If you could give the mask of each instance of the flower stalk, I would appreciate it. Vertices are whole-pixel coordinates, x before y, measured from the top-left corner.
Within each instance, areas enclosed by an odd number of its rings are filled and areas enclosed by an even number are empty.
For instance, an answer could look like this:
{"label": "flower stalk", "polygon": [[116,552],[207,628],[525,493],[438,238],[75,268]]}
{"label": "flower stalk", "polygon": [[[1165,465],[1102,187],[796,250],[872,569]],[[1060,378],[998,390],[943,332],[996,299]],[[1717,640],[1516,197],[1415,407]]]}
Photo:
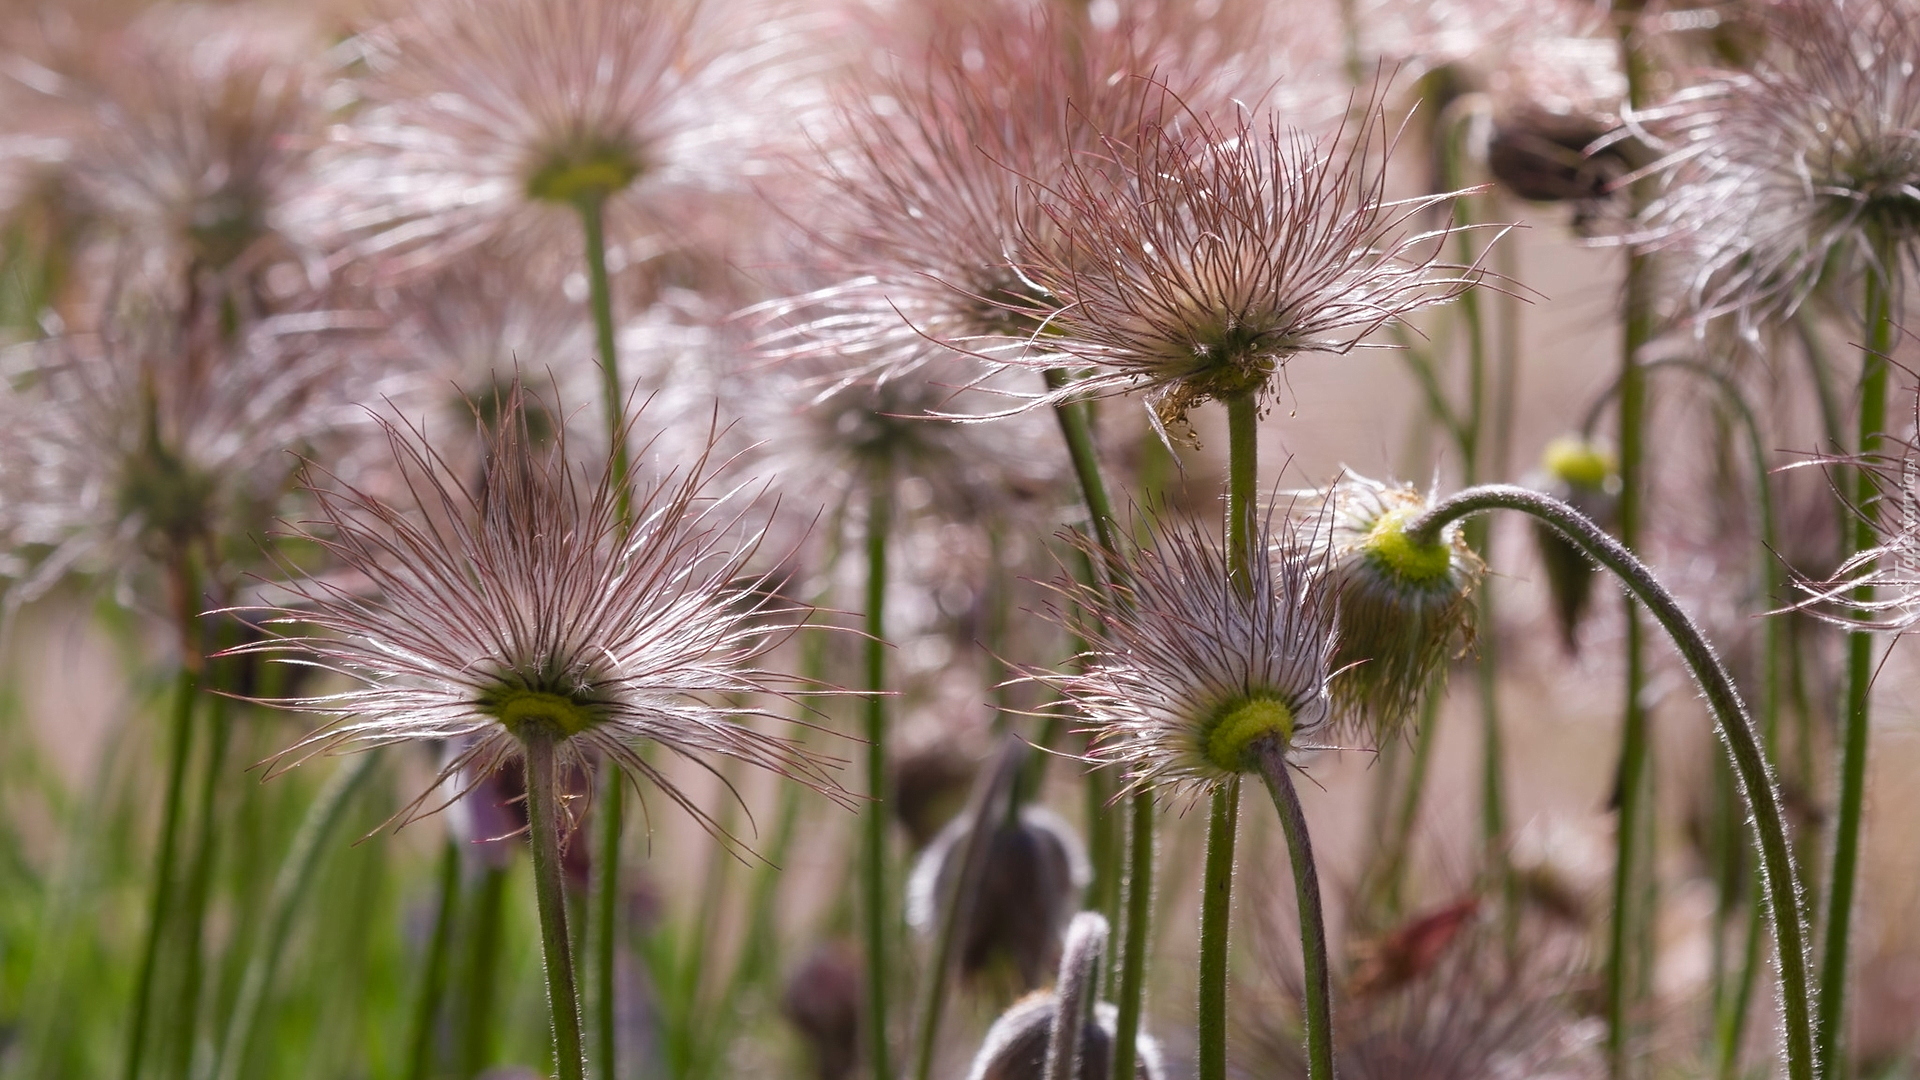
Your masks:
{"label": "flower stalk", "polygon": [[[1841,1061],[1852,909],[1858,874],[1861,824],[1864,814],[1871,686],[1876,673],[1874,633],[1858,628],[1848,634],[1839,788],[1828,888],[1827,916],[1820,963],[1819,1012],[1816,1023],[1816,1056],[1823,1076],[1845,1076]],[[1893,346],[1893,270],[1897,254],[1884,249],[1866,275],[1864,309],[1867,337],[1863,354],[1857,453],[1864,459],[1880,450],[1886,422],[1890,354]],[[1858,469],[1852,503],[1855,509],[1845,555],[1850,558],[1875,546],[1876,487],[1870,470]],[[1853,591],[1858,617],[1867,619],[1874,591],[1871,584],[1862,584]]]}
{"label": "flower stalk", "polygon": [[886,676],[884,604],[887,590],[889,534],[893,500],[888,476],[873,477],[866,524],[867,574],[865,593],[865,686],[863,732],[867,745],[865,767],[868,801],[862,812],[861,876],[862,880],[862,927],[866,957],[866,1033],[872,1075],[877,1078],[891,1077],[887,1016],[889,995],[886,840],[887,836],[886,774],[887,719],[883,694]]}
{"label": "flower stalk", "polygon": [[585,1080],[586,1072],[579,999],[560,860],[560,808],[556,791],[554,739],[539,723],[526,725],[522,738],[530,838],[543,956],[551,1018],[551,1027],[558,1080]]}
{"label": "flower stalk", "polygon": [[158,849],[155,858],[147,928],[133,994],[133,1014],[129,1025],[122,1077],[133,1080],[139,1076],[151,1025],[153,988],[164,931],[172,919],[175,866],[178,856],[180,826],[185,799],[187,764],[191,755],[193,718],[199,683],[197,672],[184,663],[176,676],[173,702],[168,727],[168,770]]}
{"label": "flower stalk", "polygon": [[1779,972],[1789,1080],[1812,1080],[1817,1074],[1813,1049],[1812,1006],[1806,947],[1806,929],[1781,799],[1770,764],[1736,687],[1710,644],[1667,589],[1629,549],[1567,504],[1534,491],[1510,485],[1486,485],[1464,491],[1440,502],[1407,526],[1407,534],[1416,541],[1432,541],[1446,524],[1499,508],[1523,512],[1552,525],[1620,580],[1669,635],[1706,698],[1738,777],[1754,831],[1769,905]]}
{"label": "flower stalk", "polygon": [[1299,911],[1304,976],[1305,1018],[1309,1080],[1334,1080],[1334,1064],[1330,974],[1320,887],[1305,816],[1286,761],[1286,745],[1271,735],[1256,741],[1251,749],[1261,775],[1278,812],[1288,846]]}

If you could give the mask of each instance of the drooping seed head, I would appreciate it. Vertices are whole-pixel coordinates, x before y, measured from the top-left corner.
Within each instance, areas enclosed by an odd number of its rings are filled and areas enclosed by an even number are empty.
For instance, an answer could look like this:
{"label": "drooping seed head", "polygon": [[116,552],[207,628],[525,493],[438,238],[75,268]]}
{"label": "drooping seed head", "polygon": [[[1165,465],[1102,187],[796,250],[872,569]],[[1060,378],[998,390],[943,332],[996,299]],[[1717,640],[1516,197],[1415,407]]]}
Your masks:
{"label": "drooping seed head", "polygon": [[[1617,516],[1620,486],[1617,463],[1610,449],[1601,443],[1574,436],[1563,436],[1548,443],[1534,486],[1571,505],[1603,528],[1611,528]],[[1577,629],[1589,605],[1598,570],[1593,561],[1552,526],[1536,521],[1532,529],[1547,573],[1547,583],[1564,644],[1570,654],[1577,650]]]}
{"label": "drooping seed head", "polygon": [[1325,558],[1325,586],[1336,605],[1338,631],[1330,689],[1342,718],[1365,727],[1376,745],[1396,732],[1443,672],[1444,662],[1472,644],[1474,607],[1472,594],[1485,570],[1456,523],[1428,542],[1415,539],[1407,528],[1430,502],[1410,485],[1393,485],[1350,474],[1329,489],[1299,495],[1295,506],[1316,508],[1298,519],[1295,543],[1305,543]]}

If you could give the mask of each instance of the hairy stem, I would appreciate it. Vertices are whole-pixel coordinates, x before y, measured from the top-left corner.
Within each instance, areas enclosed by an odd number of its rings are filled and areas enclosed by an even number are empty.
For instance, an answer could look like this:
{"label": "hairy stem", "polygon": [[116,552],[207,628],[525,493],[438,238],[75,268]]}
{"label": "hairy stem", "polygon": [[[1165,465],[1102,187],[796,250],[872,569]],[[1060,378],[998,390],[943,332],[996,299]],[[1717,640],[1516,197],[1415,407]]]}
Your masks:
{"label": "hairy stem", "polygon": [[1286,746],[1276,738],[1268,737],[1257,741],[1253,748],[1259,770],[1280,817],[1289,851],[1299,912],[1304,978],[1305,1014],[1309,1080],[1334,1080],[1334,1057],[1330,973],[1321,893],[1305,815],[1286,761]]}
{"label": "hairy stem", "polygon": [[[1871,685],[1875,671],[1875,635],[1869,630],[1854,630],[1848,636],[1839,790],[1820,973],[1819,1013],[1816,1030],[1816,1049],[1822,1076],[1843,1080],[1848,1071],[1842,1057],[1852,906],[1857,881],[1861,826],[1864,813]],[[1878,452],[1886,422],[1890,354],[1893,336],[1891,261],[1867,274],[1864,311],[1868,334],[1863,357],[1857,452],[1864,457]],[[1872,548],[1875,542],[1875,488],[1870,469],[1860,468],[1852,495],[1855,512],[1846,557]],[[1856,587],[1853,598],[1864,605],[1872,600],[1872,586]]]}
{"label": "hairy stem", "polygon": [[1225,1080],[1227,1073],[1227,1026],[1228,940],[1240,782],[1237,776],[1211,795],[1202,899],[1200,931],[1197,1080]]}
{"label": "hairy stem", "polygon": [[579,1000],[560,858],[560,809],[556,788],[554,741],[548,733],[532,729],[524,738],[526,800],[538,912],[558,1080],[583,1080],[586,1075]]}
{"label": "hairy stem", "polygon": [[1439,530],[1452,521],[1496,509],[1517,510],[1549,523],[1611,573],[1646,607],[1672,640],[1706,698],[1741,785],[1762,866],[1779,967],[1788,1070],[1790,1080],[1812,1080],[1815,1074],[1804,920],[1785,818],[1772,769],[1738,692],[1709,642],[1653,573],[1620,542],[1570,506],[1543,494],[1511,485],[1488,485],[1464,491],[1440,502],[1407,526],[1407,536],[1415,542],[1437,542]]}
{"label": "hairy stem", "polygon": [[862,882],[862,925],[866,955],[866,1030],[871,1075],[877,1080],[891,1078],[887,1017],[890,994],[888,954],[887,881],[886,720],[884,692],[886,677],[884,603],[886,598],[891,507],[890,479],[883,476],[873,479],[866,526],[867,556],[865,631],[864,736],[866,740],[866,775],[868,802],[863,811],[861,872]]}

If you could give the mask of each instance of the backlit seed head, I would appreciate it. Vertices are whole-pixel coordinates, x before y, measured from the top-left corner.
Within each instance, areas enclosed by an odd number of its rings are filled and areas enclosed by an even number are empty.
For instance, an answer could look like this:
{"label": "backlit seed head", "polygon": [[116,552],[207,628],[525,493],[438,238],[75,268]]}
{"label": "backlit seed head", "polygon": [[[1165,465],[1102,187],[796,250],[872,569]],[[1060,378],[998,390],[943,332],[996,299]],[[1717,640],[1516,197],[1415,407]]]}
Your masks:
{"label": "backlit seed head", "polygon": [[1630,119],[1640,134],[1666,154],[1657,167],[1665,190],[1647,209],[1641,241],[1674,246],[1689,265],[1690,305],[1701,320],[1731,313],[1742,330],[1755,338],[1769,321],[1792,312],[1818,289],[1841,286],[1870,266],[1894,273],[1920,242],[1920,24],[1906,0],[1783,0],[1750,8],[1769,45],[1749,68],[1675,94],[1669,101]]}
{"label": "backlit seed head", "polygon": [[[1543,456],[1540,472],[1532,486],[1570,504],[1603,528],[1610,528],[1617,517],[1620,485],[1617,463],[1609,446],[1576,436],[1563,436],[1550,442]],[[1590,602],[1598,567],[1576,546],[1552,526],[1536,521],[1532,526],[1546,572],[1549,591],[1565,647],[1570,653],[1577,651],[1577,630]]]}
{"label": "backlit seed head", "polygon": [[1307,543],[1326,556],[1324,583],[1336,607],[1338,628],[1330,687],[1336,708],[1346,720],[1364,727],[1375,744],[1394,735],[1443,673],[1444,662],[1472,645],[1474,608],[1472,594],[1485,570],[1456,523],[1445,528],[1433,542],[1416,542],[1406,528],[1430,503],[1411,485],[1393,485],[1350,474],[1331,488],[1301,496],[1295,506],[1320,508],[1299,518],[1296,543]]}
{"label": "backlit seed head", "polygon": [[1145,539],[1110,552],[1088,545],[1112,585],[1106,590],[1070,583],[1057,587],[1084,614],[1058,617],[1093,642],[1077,673],[1040,676],[1058,688],[1092,735],[1091,759],[1120,767],[1131,789],[1154,789],[1177,797],[1204,794],[1250,769],[1254,744],[1269,737],[1295,750],[1313,747],[1330,719],[1327,683],[1334,643],[1331,596],[1316,583],[1324,574],[1325,558],[1291,537],[1273,537],[1265,520],[1256,543],[1273,557],[1254,560],[1245,580],[1229,575],[1225,544],[1190,521],[1150,524]]}
{"label": "backlit seed head", "polygon": [[[404,497],[389,502],[309,468],[305,480],[318,512],[300,533],[366,585],[364,594],[345,592],[332,578],[297,574],[284,587],[296,600],[272,609],[271,623],[304,629],[242,650],[306,656],[360,684],[337,693],[281,701],[281,706],[331,717],[330,723],[276,758],[283,767],[328,750],[360,749],[419,739],[457,739],[463,748],[442,769],[440,781],[462,774],[478,779],[500,768],[536,736],[554,742],[562,772],[606,759],[643,778],[725,840],[726,833],[639,750],[651,742],[687,758],[730,757],[839,795],[822,762],[792,740],[749,727],[741,717],[775,718],[760,701],[786,695],[789,683],[754,663],[794,629],[797,614],[745,568],[758,539],[735,531],[749,507],[710,492],[706,457],[638,487],[628,529],[615,501],[611,462],[585,474],[569,460],[564,430],[543,447],[531,437],[524,393],[515,386],[496,424],[478,426],[484,477],[470,487],[414,426],[385,425]],[[430,791],[397,814],[400,821],[437,809]]]}

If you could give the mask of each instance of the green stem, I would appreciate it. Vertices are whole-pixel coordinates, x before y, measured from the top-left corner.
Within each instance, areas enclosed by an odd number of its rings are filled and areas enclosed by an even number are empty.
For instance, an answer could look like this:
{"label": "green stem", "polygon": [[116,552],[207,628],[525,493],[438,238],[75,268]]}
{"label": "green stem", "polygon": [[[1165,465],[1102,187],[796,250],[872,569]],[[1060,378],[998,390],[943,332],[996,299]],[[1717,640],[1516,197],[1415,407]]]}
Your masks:
{"label": "green stem", "polygon": [[1252,560],[1262,554],[1254,551],[1254,505],[1257,493],[1257,401],[1251,392],[1229,396],[1225,401],[1229,428],[1229,462],[1226,507],[1228,572],[1242,590],[1251,590],[1250,568]]}
{"label": "green stem", "polygon": [[1200,927],[1197,1080],[1226,1080],[1227,1026],[1228,937],[1240,782],[1237,776],[1211,795]]}
{"label": "green stem", "polygon": [[325,844],[341,818],[352,794],[373,771],[380,754],[372,752],[357,755],[334,772],[317,794],[298,827],[276,875],[267,906],[269,914],[255,942],[212,1071],[215,1080],[237,1080],[246,1073],[253,1032],[276,977],[292,933],[294,919],[302,903],[312,895],[312,883]]}
{"label": "green stem", "polygon": [[1305,815],[1286,760],[1286,745],[1270,736],[1256,742],[1253,748],[1259,770],[1278,812],[1288,846],[1299,912],[1303,961],[1306,1034],[1309,1080],[1333,1080],[1335,1075],[1330,976],[1322,898]]}
{"label": "green stem", "polygon": [[173,888],[188,761],[191,755],[192,719],[198,688],[198,674],[184,663],[177,675],[169,729],[167,783],[149,907],[148,924],[134,990],[133,1007],[122,1074],[128,1080],[134,1080],[140,1073],[149,1031],[154,983],[162,939],[172,916]]}
{"label": "green stem", "polygon": [[1759,851],[1775,939],[1790,1080],[1812,1080],[1815,1074],[1804,920],[1785,819],[1773,771],[1737,689],[1706,638],[1650,570],[1620,542],[1567,504],[1533,491],[1509,485],[1488,485],[1466,490],[1440,502],[1407,526],[1406,535],[1415,543],[1436,542],[1440,529],[1450,522],[1495,509],[1517,510],[1551,524],[1595,561],[1615,574],[1669,635],[1705,695],[1740,782]]}
{"label": "green stem", "polygon": [[448,956],[451,950],[456,904],[461,882],[461,861],[458,841],[450,836],[443,842],[437,885],[438,893],[433,928],[423,966],[419,996],[416,1002],[408,1059],[407,1080],[427,1080],[434,1072],[434,1050],[441,1004],[447,984]]}
{"label": "green stem", "polygon": [[[613,761],[602,762],[600,823],[597,832],[593,882],[587,927],[589,943],[589,995],[593,1038],[599,1070],[609,1079],[617,1076],[615,960],[624,794],[624,771]],[[589,191],[576,200],[585,239],[590,298],[601,376],[601,395],[610,444],[616,510],[623,530],[632,528],[631,473],[623,392],[604,233],[604,193]]]}
{"label": "green stem", "polygon": [[[1644,706],[1644,627],[1632,598],[1625,603],[1623,718],[1618,783],[1619,807],[1613,909],[1607,964],[1607,1047],[1611,1074],[1617,1078],[1627,1073],[1631,1016],[1629,954],[1634,930],[1631,904],[1636,880],[1641,872],[1651,873],[1651,854],[1639,851],[1641,817],[1650,798],[1652,745],[1647,733],[1648,718]],[[1641,475],[1644,446],[1645,393],[1639,355],[1654,334],[1654,271],[1650,257],[1630,246],[1626,253],[1620,365],[1619,444],[1621,491],[1618,525],[1620,543],[1629,551],[1637,547],[1643,494]],[[1636,107],[1646,106],[1651,72],[1647,58],[1632,38],[1632,28],[1622,27],[1620,41],[1622,67],[1627,77],[1629,101]],[[1632,211],[1638,213],[1647,198],[1647,184],[1637,182],[1627,191]]]}
{"label": "green stem", "polygon": [[1422,700],[1422,712],[1403,798],[1385,844],[1384,867],[1380,876],[1379,895],[1386,911],[1395,918],[1400,914],[1408,859],[1437,733],[1440,696],[1436,687],[1428,690]]}
{"label": "green stem", "polygon": [[525,758],[525,785],[536,897],[558,1080],[582,1080],[586,1077],[579,1002],[560,856],[560,808],[555,787],[555,757],[553,736],[530,725],[522,740]]}
{"label": "green stem", "polygon": [[1119,993],[1111,1076],[1112,1080],[1135,1080],[1137,1065],[1137,1044],[1143,1009],[1153,889],[1156,811],[1152,795],[1144,790],[1131,796],[1122,958],[1118,972]]}
{"label": "green stem", "polygon": [[[1082,402],[1060,402],[1053,409],[1068,448],[1070,458],[1095,535],[1102,547],[1109,551],[1115,551],[1114,514],[1101,469],[1086,404]],[[1049,390],[1060,390],[1072,381],[1064,369],[1053,368],[1044,371],[1045,383]]]}
{"label": "green stem", "polygon": [[493,1015],[502,949],[502,935],[508,873],[505,867],[488,865],[482,870],[465,935],[468,952],[461,988],[465,998],[460,1019],[456,1080],[473,1080],[493,1062],[495,1020]]}
{"label": "green stem", "polygon": [[614,971],[618,940],[617,914],[619,910],[621,846],[625,791],[624,770],[610,760],[603,760],[595,843],[588,922],[590,957],[589,993],[591,1034],[597,1071],[606,1078],[618,1077],[616,1026],[617,998]]}
{"label": "green stem", "polygon": [[[1821,960],[1816,1046],[1821,1075],[1842,1080],[1850,1071],[1842,1057],[1852,905],[1857,882],[1861,825],[1864,812],[1871,684],[1875,671],[1875,636],[1870,630],[1856,630],[1848,635],[1845,704],[1837,812],[1828,889],[1827,918]],[[1865,305],[1867,337],[1863,359],[1857,452],[1863,457],[1876,453],[1881,445],[1886,418],[1890,355],[1893,335],[1892,290],[1885,271],[1875,269],[1867,274]],[[1847,556],[1866,551],[1875,544],[1875,486],[1870,469],[1859,468],[1852,499],[1855,511]],[[1872,600],[1872,587],[1860,586],[1853,597],[1863,605]]]}
{"label": "green stem", "polygon": [[865,940],[867,1014],[865,1018],[871,1074],[876,1080],[891,1078],[887,1016],[890,993],[887,942],[888,931],[887,896],[886,710],[883,695],[886,683],[884,606],[887,590],[888,550],[891,510],[891,480],[883,475],[872,479],[866,528],[867,550],[865,632],[864,735],[867,743],[866,756],[867,804],[863,811],[861,875],[863,888],[862,921]]}
{"label": "green stem", "polygon": [[206,711],[206,725],[210,740],[197,797],[194,849],[186,884],[184,923],[181,933],[183,970],[177,996],[180,1012],[172,1022],[176,1037],[171,1075],[186,1078],[192,1074],[192,1057],[197,1044],[198,1014],[201,1001],[204,968],[203,947],[204,927],[218,857],[220,816],[218,798],[231,731],[225,696],[212,695]]}

